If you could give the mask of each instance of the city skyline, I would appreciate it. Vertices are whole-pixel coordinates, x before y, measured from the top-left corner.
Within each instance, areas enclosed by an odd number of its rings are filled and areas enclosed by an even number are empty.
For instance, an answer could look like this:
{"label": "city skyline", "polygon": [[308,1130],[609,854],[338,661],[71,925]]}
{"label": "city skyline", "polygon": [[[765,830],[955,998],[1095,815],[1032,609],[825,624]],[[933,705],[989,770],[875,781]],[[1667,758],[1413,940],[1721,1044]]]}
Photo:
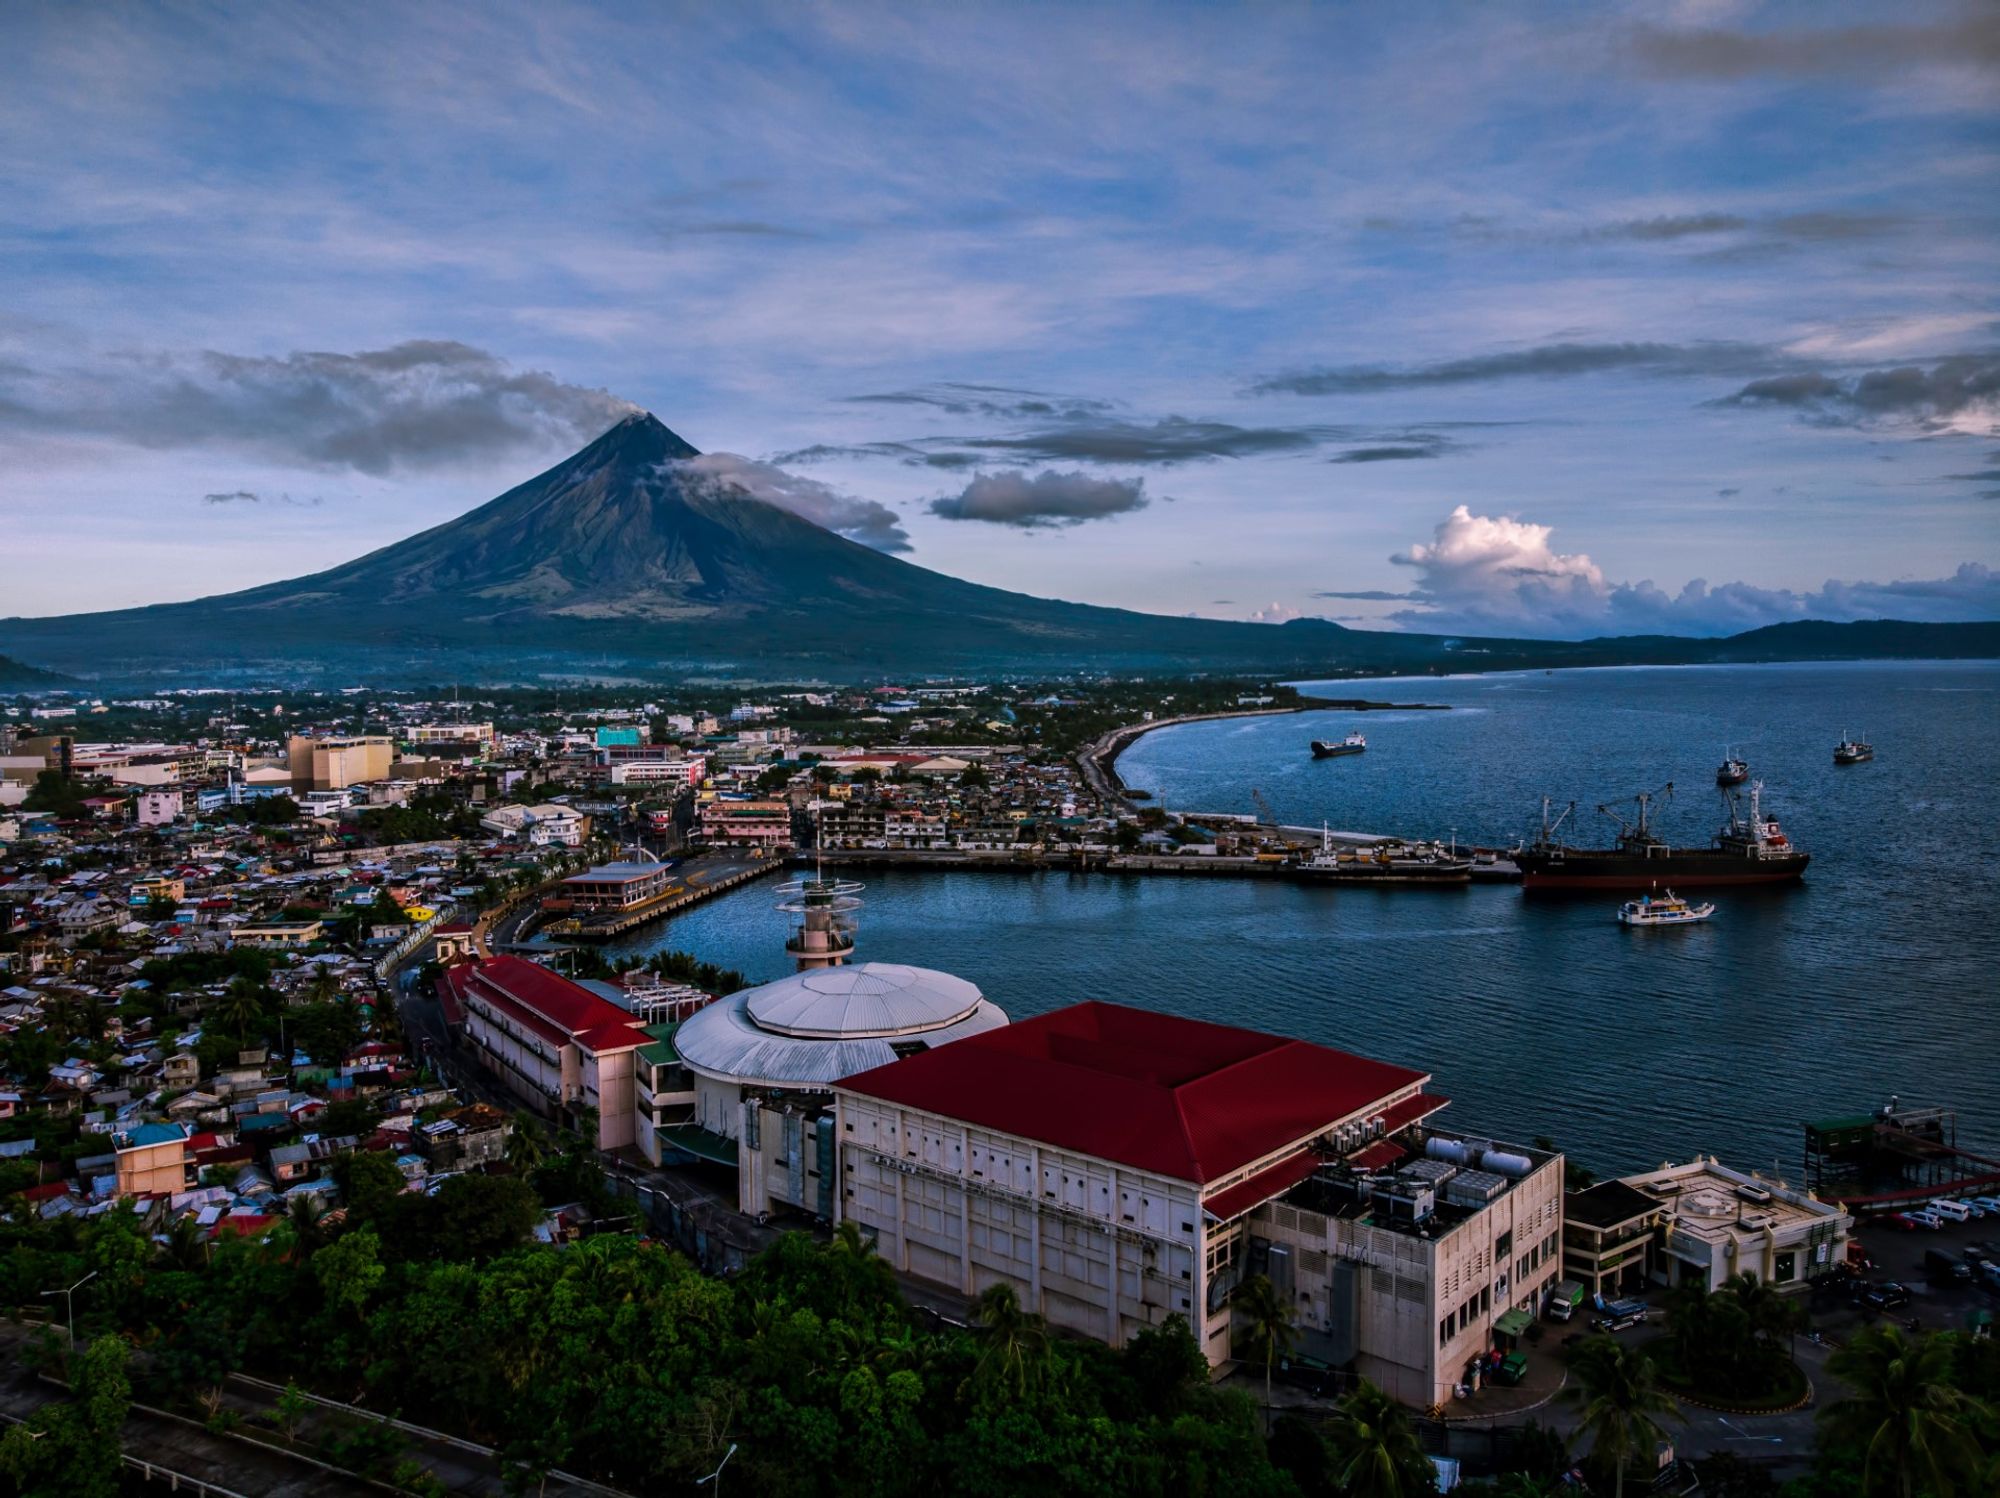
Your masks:
{"label": "city skyline", "polygon": [[12,12],[0,36],[30,66],[0,105],[9,307],[0,312],[0,505],[13,520],[0,614],[65,614],[212,594],[318,570],[461,514],[560,459],[634,408],[649,409],[700,449],[711,474],[919,565],[1006,589],[1159,612],[1513,634],[1726,633],[1792,617],[1999,617],[2000,370],[1993,291],[1995,16],[1976,8],[1713,5],[1453,12],[1449,26],[1378,13],[1157,10],[737,10],[666,17],[596,9],[342,14]]}

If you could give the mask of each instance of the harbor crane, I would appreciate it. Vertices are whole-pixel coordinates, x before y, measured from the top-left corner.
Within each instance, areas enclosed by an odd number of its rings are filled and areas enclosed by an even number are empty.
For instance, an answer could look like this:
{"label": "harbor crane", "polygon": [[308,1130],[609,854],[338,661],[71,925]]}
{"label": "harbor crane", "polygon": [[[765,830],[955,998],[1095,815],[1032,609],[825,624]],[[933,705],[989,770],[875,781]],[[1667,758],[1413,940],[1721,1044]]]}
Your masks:
{"label": "harbor crane", "polygon": [[1639,793],[1631,799],[1636,801],[1638,809],[1636,824],[1629,822],[1620,808],[1626,803],[1601,804],[1596,808],[1599,813],[1619,822],[1621,842],[1633,838],[1644,840],[1649,836],[1653,802],[1658,801],[1663,807],[1671,802],[1674,791],[1674,782],[1667,782],[1660,790]]}
{"label": "harbor crane", "polygon": [[1276,831],[1279,825],[1275,811],[1260,789],[1252,787],[1249,794],[1258,812],[1258,823],[1259,828],[1267,826]]}

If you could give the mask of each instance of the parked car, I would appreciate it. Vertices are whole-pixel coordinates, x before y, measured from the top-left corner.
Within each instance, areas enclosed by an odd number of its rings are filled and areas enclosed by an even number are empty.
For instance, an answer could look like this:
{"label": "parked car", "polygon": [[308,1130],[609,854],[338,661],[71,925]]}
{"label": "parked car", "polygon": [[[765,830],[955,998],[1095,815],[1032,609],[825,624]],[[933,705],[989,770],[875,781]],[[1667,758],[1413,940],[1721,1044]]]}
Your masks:
{"label": "parked car", "polygon": [[1957,1198],[1952,1200],[1950,1204],[1961,1209],[1973,1220],[1983,1219],[1988,1214],[1988,1210],[1975,1198]]}
{"label": "parked car", "polygon": [[1946,1224],[1946,1217],[1929,1206],[1910,1211],[1907,1215],[1922,1227],[1933,1231],[1942,1229]]}
{"label": "parked car", "polygon": [[1973,1267],[1961,1258],[1955,1258],[1944,1252],[1934,1249],[1927,1250],[1924,1256],[1924,1264],[1927,1278],[1936,1284],[1971,1284],[1974,1277]]}
{"label": "parked car", "polygon": [[1870,1287],[1862,1302],[1872,1308],[1886,1310],[1908,1305],[1911,1298],[1906,1288],[1897,1282],[1887,1282],[1881,1285]]}
{"label": "parked car", "polygon": [[1898,1212],[1885,1219],[1886,1224],[1904,1232],[1913,1232],[1922,1230],[1926,1225],[1909,1212]]}
{"label": "parked car", "polygon": [[1935,1215],[1954,1222],[1965,1222],[1973,1216],[1972,1210],[1955,1201],[1948,1199],[1938,1199],[1929,1204],[1928,1210]]}
{"label": "parked car", "polygon": [[2000,1215],[2000,1197],[1989,1195],[1983,1195],[1968,1199],[1975,1202],[1992,1215]]}

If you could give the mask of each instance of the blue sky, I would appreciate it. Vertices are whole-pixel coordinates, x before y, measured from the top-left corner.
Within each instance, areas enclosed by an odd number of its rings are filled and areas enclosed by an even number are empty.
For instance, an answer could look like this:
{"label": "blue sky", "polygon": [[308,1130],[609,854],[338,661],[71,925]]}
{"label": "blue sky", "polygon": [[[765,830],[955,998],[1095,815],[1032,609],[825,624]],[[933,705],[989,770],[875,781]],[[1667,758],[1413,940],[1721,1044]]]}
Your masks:
{"label": "blue sky", "polygon": [[2000,618],[2000,130],[2000,11],[1989,5],[1701,4],[1671,6],[313,6],[8,7],[0,16],[0,286],[0,613],[53,614],[195,596],[315,570],[458,514],[570,452],[633,404],[653,411],[751,489],[930,567],[999,586],[1161,612],[1569,634],[1656,628],[1708,634],[1794,617]]}

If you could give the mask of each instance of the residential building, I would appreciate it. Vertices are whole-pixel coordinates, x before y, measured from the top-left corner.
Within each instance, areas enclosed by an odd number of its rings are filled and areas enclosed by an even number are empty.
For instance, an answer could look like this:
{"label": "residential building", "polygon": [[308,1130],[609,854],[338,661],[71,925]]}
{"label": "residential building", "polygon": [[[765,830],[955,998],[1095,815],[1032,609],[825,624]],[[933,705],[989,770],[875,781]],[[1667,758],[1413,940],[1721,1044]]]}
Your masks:
{"label": "residential building", "polygon": [[167,1195],[188,1189],[192,1166],[188,1151],[189,1130],[181,1123],[144,1123],[113,1135],[116,1164],[117,1193],[122,1197],[156,1194]]}
{"label": "residential building", "polygon": [[1559,1267],[1561,1157],[1437,1138],[1433,1160],[1419,1127],[1447,1101],[1424,1092],[1425,1073],[1294,1040],[1104,1003],[1086,1003],[997,1029],[848,1078],[836,1085],[841,1213],[872,1234],[891,1266],[972,1295],[1002,1281],[1052,1324],[1117,1345],[1174,1314],[1187,1319],[1211,1364],[1231,1356],[1231,1291],[1250,1272],[1266,1272],[1281,1289],[1316,1356],[1357,1366],[1400,1398],[1425,1405],[1447,1396],[1473,1354],[1523,1326]]}
{"label": "residential building", "polygon": [[228,933],[232,945],[289,949],[304,948],[322,940],[324,936],[324,922],[314,919],[243,924],[232,928]]}
{"label": "residential building", "polygon": [[456,744],[490,746],[497,741],[494,723],[489,722],[476,723],[453,723],[410,726],[402,730],[405,740],[413,746]]}
{"label": "residential building", "polygon": [[447,1018],[460,1028],[480,1064],[521,1101],[546,1116],[577,1121],[595,1110],[598,1149],[614,1149],[635,1143],[635,1071],[638,1051],[653,1042],[637,1018],[575,983],[523,958],[501,956],[447,967],[442,982],[448,991]]}
{"label": "residential building", "polygon": [[135,817],[138,826],[151,827],[168,825],[180,819],[183,808],[183,796],[179,790],[143,790],[136,800]]}
{"label": "residential building", "polygon": [[498,836],[518,840],[530,846],[580,846],[590,838],[591,818],[575,808],[558,803],[545,803],[534,806],[506,805],[494,808],[481,817],[481,828]]}

